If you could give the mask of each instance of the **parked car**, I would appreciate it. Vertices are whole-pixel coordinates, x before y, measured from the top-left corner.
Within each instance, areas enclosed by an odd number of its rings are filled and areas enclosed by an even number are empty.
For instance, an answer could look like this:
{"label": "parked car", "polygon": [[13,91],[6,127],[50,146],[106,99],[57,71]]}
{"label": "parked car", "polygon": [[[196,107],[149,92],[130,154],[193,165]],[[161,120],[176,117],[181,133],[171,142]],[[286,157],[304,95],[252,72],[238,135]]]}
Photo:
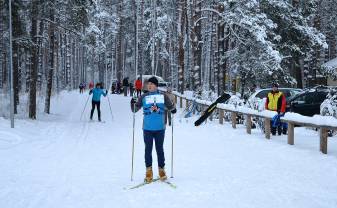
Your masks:
{"label": "parked car", "polygon": [[330,89],[329,88],[320,86],[321,87],[317,87],[310,89],[308,89],[301,93],[293,97],[287,101],[287,111],[298,113],[305,116],[312,116],[318,114],[320,114],[320,107],[324,100],[326,99]]}
{"label": "parked car", "polygon": [[326,98],[320,106],[320,114],[324,116],[332,116],[336,118],[337,118],[337,89],[330,89],[328,94]]}
{"label": "parked car", "polygon": [[[337,118],[337,89],[335,88],[331,88],[333,89],[330,89],[326,99],[323,102],[320,106],[320,114],[323,116],[332,116],[335,118]],[[337,131],[335,130],[330,130],[329,129],[328,134],[330,137],[337,135]]]}
{"label": "parked car", "polygon": [[169,83],[165,81],[164,80],[162,77],[154,75],[142,75],[143,91],[147,91],[147,85],[148,79],[154,76],[155,77],[158,79],[158,87],[163,87],[165,88],[169,86]]}
{"label": "parked car", "polygon": [[[267,89],[262,89],[258,90],[249,97],[247,103],[250,108],[261,111],[264,110],[265,106],[266,98],[268,94],[268,93],[272,91],[272,88],[265,88]],[[295,96],[303,91],[302,89],[294,88],[279,88],[279,91],[283,92],[287,100],[288,100]]]}

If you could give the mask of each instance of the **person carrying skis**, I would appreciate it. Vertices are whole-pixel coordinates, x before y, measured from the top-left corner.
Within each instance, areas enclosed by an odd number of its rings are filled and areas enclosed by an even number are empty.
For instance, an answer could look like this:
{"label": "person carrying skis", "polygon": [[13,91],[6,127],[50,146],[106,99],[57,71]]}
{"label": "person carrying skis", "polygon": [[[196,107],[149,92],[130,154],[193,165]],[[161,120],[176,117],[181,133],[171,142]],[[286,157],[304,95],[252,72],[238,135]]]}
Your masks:
{"label": "person carrying skis", "polygon": [[168,96],[158,91],[158,81],[156,77],[151,77],[148,81],[147,87],[149,92],[144,94],[136,101],[136,98],[132,98],[131,103],[134,107],[133,111],[136,112],[142,107],[144,116],[143,121],[143,132],[145,147],[145,163],[146,167],[145,182],[149,183],[153,181],[152,161],[152,157],[153,139],[155,142],[155,146],[157,154],[158,162],[158,166],[159,176],[160,180],[166,180],[167,178],[165,171],[165,160],[163,144],[164,144],[165,130],[165,116],[164,112],[166,108],[172,112],[173,114],[176,113],[176,109],[174,105]]}
{"label": "person carrying skis", "polygon": [[[167,124],[168,122],[169,126],[171,126],[172,117],[171,112],[172,111],[166,110],[165,111],[165,124]],[[172,95],[172,90],[169,86],[167,89],[167,92],[165,94],[168,96],[172,103],[174,103],[175,98],[173,94]]]}
{"label": "person carrying skis", "polygon": [[[266,109],[272,111],[276,111],[279,117],[280,116],[284,116],[286,108],[286,100],[285,96],[282,92],[278,90],[278,85],[277,83],[273,83],[272,87],[272,91],[268,93],[266,101],[265,106]],[[287,134],[287,126],[281,123],[280,122],[276,128],[275,125],[274,126],[272,120],[271,122],[271,131],[272,135],[276,135],[276,130],[277,128],[278,134],[278,135],[285,134]],[[283,130],[282,128],[283,125]]]}
{"label": "person carrying skis", "polygon": [[135,88],[137,93],[137,97],[140,97],[141,96],[142,86],[143,88],[142,83],[142,82],[140,78],[140,76],[135,82]]}
{"label": "person carrying skis", "polygon": [[97,83],[95,88],[91,90],[90,89],[89,95],[93,94],[92,99],[92,107],[90,116],[90,120],[92,120],[95,107],[97,107],[98,117],[98,121],[101,121],[100,101],[101,96],[102,94],[105,98],[107,96],[108,92],[107,90],[103,90],[102,88],[102,84],[101,83]]}

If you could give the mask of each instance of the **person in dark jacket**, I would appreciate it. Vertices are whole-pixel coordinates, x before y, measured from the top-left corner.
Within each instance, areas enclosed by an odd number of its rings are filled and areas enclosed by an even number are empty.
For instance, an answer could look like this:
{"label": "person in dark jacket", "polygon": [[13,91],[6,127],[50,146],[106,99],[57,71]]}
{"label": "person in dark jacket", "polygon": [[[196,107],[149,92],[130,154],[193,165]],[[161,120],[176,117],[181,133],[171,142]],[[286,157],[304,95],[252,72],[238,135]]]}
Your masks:
{"label": "person in dark jacket", "polygon": [[124,96],[127,96],[129,84],[129,80],[128,79],[130,78],[127,77],[123,79],[123,86]]}
{"label": "person in dark jacket", "polygon": [[134,89],[133,82],[130,82],[129,85],[130,96],[132,97],[134,92]]}
{"label": "person in dark jacket", "polygon": [[155,146],[157,154],[158,162],[158,168],[160,180],[166,180],[167,178],[165,171],[165,161],[163,143],[164,145],[165,129],[165,109],[170,110],[173,114],[176,113],[176,109],[174,105],[168,96],[158,91],[158,81],[155,77],[151,77],[148,81],[148,92],[144,94],[136,101],[136,97],[131,100],[131,106],[133,103],[135,107],[134,111],[136,112],[142,107],[144,116],[143,121],[143,131],[145,147],[145,160],[146,170],[145,181],[148,183],[152,182],[153,178],[152,163],[152,155],[153,141],[155,141]]}
{"label": "person in dark jacket", "polygon": [[[281,116],[283,116],[285,114],[286,106],[286,100],[285,96],[282,92],[278,90],[278,84],[274,83],[272,86],[272,91],[268,93],[265,105],[265,109],[276,112]],[[273,126],[271,122],[271,131],[272,135],[276,135],[276,129],[277,127],[278,134],[281,135],[282,133],[285,134],[287,133],[287,126],[281,123],[278,126],[278,127]],[[283,130],[282,128],[283,126]]]}
{"label": "person in dark jacket", "polygon": [[97,83],[95,88],[91,90],[90,89],[89,95],[93,94],[92,99],[92,107],[90,116],[90,120],[92,120],[95,107],[97,107],[98,116],[98,120],[101,121],[100,101],[102,94],[105,98],[107,95],[108,91],[102,89],[102,85],[101,83]]}

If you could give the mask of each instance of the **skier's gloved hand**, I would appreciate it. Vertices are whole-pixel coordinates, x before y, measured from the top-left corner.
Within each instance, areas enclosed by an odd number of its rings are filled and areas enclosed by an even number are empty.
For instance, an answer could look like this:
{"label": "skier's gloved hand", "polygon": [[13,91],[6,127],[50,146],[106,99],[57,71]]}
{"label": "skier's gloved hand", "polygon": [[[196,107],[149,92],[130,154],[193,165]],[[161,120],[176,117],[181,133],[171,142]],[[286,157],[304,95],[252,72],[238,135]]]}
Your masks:
{"label": "skier's gloved hand", "polygon": [[151,106],[151,111],[154,112],[158,112],[159,110],[160,109],[156,106]]}
{"label": "skier's gloved hand", "polygon": [[171,109],[171,113],[174,114],[178,111],[176,109],[175,107],[172,111]]}
{"label": "skier's gloved hand", "polygon": [[132,104],[135,104],[137,102],[136,98],[132,98],[131,101]]}
{"label": "skier's gloved hand", "polygon": [[108,94],[108,90],[106,90],[106,94]]}

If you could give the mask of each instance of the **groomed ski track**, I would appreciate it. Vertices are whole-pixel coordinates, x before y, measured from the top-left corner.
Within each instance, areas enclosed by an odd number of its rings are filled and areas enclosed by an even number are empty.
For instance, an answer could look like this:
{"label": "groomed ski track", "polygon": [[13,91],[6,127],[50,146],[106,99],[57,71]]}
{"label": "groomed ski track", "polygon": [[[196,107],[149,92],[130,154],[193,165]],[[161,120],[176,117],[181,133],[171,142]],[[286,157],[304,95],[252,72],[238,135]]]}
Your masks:
{"label": "groomed ski track", "polygon": [[[10,129],[8,120],[0,118],[0,208],[7,208],[132,208],[140,207],[149,208],[162,208],[189,207],[193,208],[238,207],[256,208],[271,207],[276,208],[295,207],[311,208],[324,207],[328,208],[337,207],[337,137],[329,139],[329,155],[322,155],[317,149],[318,145],[317,132],[302,128],[296,128],[296,146],[287,145],[286,136],[274,137],[270,140],[265,139],[259,130],[254,129],[251,136],[246,134],[243,125],[233,130],[228,122],[222,126],[215,121],[194,128],[195,117],[186,120],[179,109],[174,121],[174,178],[169,180],[178,186],[175,190],[163,183],[155,183],[133,190],[126,190],[125,187],[130,187],[142,182],[145,173],[144,162],[144,146],[142,136],[142,113],[138,112],[136,116],[134,181],[130,183],[132,132],[132,115],[129,102],[131,98],[120,95],[109,95],[114,118],[112,121],[107,98],[102,98],[101,105],[103,123],[88,121],[91,105],[89,101],[81,122],[80,117],[88,95],[75,92],[64,92],[52,98],[52,115],[40,114],[37,121],[25,120],[16,120],[16,129]],[[166,170],[170,177],[171,155],[171,128],[167,127],[165,142]],[[154,178],[158,175],[156,166],[157,162],[154,150],[153,152]],[[96,111],[94,117],[97,121]]]}

